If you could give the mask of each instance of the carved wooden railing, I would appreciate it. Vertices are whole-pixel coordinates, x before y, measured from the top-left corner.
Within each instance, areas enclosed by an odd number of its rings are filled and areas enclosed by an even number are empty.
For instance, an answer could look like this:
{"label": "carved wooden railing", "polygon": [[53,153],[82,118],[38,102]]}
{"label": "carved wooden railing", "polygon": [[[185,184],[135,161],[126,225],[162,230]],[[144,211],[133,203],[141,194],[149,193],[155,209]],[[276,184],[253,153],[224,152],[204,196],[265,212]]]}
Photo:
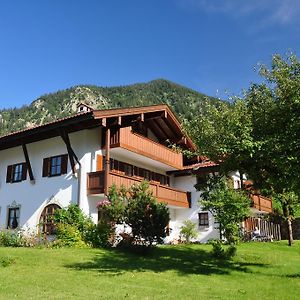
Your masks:
{"label": "carved wooden railing", "polygon": [[128,150],[156,160],[178,169],[183,169],[183,158],[182,153],[179,153],[169,148],[150,139],[136,133],[132,132],[130,127],[125,128],[120,128],[115,132],[111,134],[111,138],[110,140],[111,144],[111,148],[120,147],[124,148]]}
{"label": "carved wooden railing", "polygon": [[[153,194],[160,202],[164,202],[170,205],[175,206],[188,208],[190,205],[190,193],[159,184],[151,182],[150,181],[149,188],[153,193]],[[87,187],[87,191],[88,195],[93,195],[100,194],[104,193],[104,172],[102,171],[96,172],[88,173]],[[128,188],[134,184],[138,184],[141,183],[142,179],[132,177],[121,174],[117,174],[113,172],[110,172],[108,181],[108,185],[111,186],[114,184],[118,187],[122,185]]]}

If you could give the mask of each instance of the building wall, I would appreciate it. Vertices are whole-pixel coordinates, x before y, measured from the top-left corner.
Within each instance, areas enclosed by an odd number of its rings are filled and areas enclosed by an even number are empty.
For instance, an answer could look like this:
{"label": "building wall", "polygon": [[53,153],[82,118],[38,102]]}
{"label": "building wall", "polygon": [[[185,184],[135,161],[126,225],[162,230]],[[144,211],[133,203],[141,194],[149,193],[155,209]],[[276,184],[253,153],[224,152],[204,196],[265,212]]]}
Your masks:
{"label": "building wall", "polygon": [[7,166],[25,161],[21,146],[5,150],[0,152],[0,205],[1,209],[0,216],[0,228],[6,228],[7,224],[8,207],[20,207],[20,223],[25,229],[36,230],[39,222],[40,215],[46,204],[55,203],[62,207],[66,207],[71,203],[77,203],[78,199],[78,190],[81,196],[81,206],[85,212],[93,217],[97,214],[96,209],[96,204],[94,199],[89,199],[86,195],[86,173],[92,170],[95,164],[95,154],[100,148],[101,135],[99,129],[85,130],[70,134],[70,138],[71,144],[82,165],[82,176],[79,176],[81,183],[80,191],[78,185],[78,178],[72,174],[70,163],[68,161],[68,171],[65,175],[54,177],[42,177],[43,158],[67,153],[66,147],[60,137],[53,138],[33,143],[27,145],[28,152],[35,178],[35,183],[30,182],[28,174],[26,181],[14,183],[6,183]]}
{"label": "building wall", "polygon": [[[71,144],[73,149],[80,161],[81,167],[77,173],[73,175],[71,169],[70,162],[68,162],[68,170],[67,174],[56,177],[42,177],[43,158],[67,153],[66,146],[60,137],[53,138],[33,143],[27,145],[28,152],[35,178],[35,183],[30,182],[28,174],[26,181],[15,183],[6,183],[6,178],[7,166],[25,161],[23,152],[21,147],[17,147],[0,152],[0,228],[6,228],[8,211],[8,207],[20,207],[20,224],[24,229],[33,230],[37,230],[38,225],[41,213],[46,205],[53,203],[57,204],[62,207],[66,207],[71,203],[76,203],[80,202],[80,206],[83,210],[85,214],[91,216],[95,223],[98,218],[98,211],[96,206],[101,197],[97,196],[87,196],[87,173],[96,171],[97,159],[98,154],[104,155],[105,154],[101,147],[101,128],[84,130],[69,134]],[[205,228],[199,226],[199,222],[198,213],[202,211],[198,201],[201,194],[193,187],[196,183],[196,177],[192,176],[181,176],[177,177],[171,176],[170,181],[171,187],[177,188],[181,190],[191,192],[191,209],[173,207],[169,207],[171,219],[170,224],[171,234],[165,241],[170,241],[179,238],[180,233],[180,229],[184,221],[188,219],[195,223],[199,233],[196,240],[202,242],[206,242],[210,239],[214,239],[219,237],[219,233],[217,224],[215,224],[213,216],[209,212],[209,226]],[[129,154],[125,157],[115,152],[111,157],[130,163],[139,167],[143,167],[158,173],[165,174],[168,167],[164,169],[162,165],[149,164],[149,160],[143,164],[141,159],[135,160],[135,154]]]}
{"label": "building wall", "polygon": [[215,239],[219,238],[219,233],[218,226],[215,222],[212,214],[208,211],[209,219],[209,226],[205,227],[199,226],[199,220],[198,213],[207,211],[203,211],[199,203],[201,192],[197,191],[194,186],[196,183],[196,176],[181,176],[173,178],[174,187],[183,190],[191,192],[191,209],[182,209],[178,208],[170,207],[170,213],[171,219],[170,223],[171,233],[167,240],[167,241],[171,241],[179,238],[180,234],[180,229],[183,224],[184,220],[190,220],[194,222],[198,231],[198,236],[195,240],[202,242],[206,242],[211,239]]}

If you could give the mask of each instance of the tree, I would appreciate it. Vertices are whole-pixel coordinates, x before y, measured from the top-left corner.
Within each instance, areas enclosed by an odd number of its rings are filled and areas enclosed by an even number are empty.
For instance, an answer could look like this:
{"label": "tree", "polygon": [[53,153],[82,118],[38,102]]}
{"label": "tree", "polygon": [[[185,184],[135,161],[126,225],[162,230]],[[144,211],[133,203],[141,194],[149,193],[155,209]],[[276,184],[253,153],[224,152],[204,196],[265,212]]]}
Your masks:
{"label": "tree", "polygon": [[127,189],[123,185],[118,189],[115,185],[110,188],[108,199],[104,204],[100,203],[103,215],[112,222],[121,224],[124,223],[131,227],[131,235],[125,243],[129,243],[134,246],[142,246],[149,248],[155,243],[162,243],[163,239],[166,235],[166,228],[170,220],[168,208],[164,203],[158,203],[152,192],[149,189],[149,184],[147,181],[143,181],[140,185],[134,185]]}
{"label": "tree", "polygon": [[260,65],[260,73],[264,79],[263,83],[256,85],[252,85],[248,91],[245,98],[252,121],[252,134],[256,144],[255,155],[256,159],[255,164],[255,169],[249,170],[249,173],[254,180],[257,186],[265,190],[270,194],[276,196],[280,203],[283,215],[287,221],[288,227],[289,245],[292,245],[292,230],[291,221],[294,217],[295,207],[299,204],[300,188],[300,174],[298,170],[298,166],[300,162],[300,63],[295,55],[291,55],[285,58],[275,54],[270,68],[264,65]]}
{"label": "tree", "polygon": [[158,203],[150,190],[149,192],[149,183],[145,181],[138,185],[134,185],[128,190],[129,194],[127,199],[128,203],[126,207],[125,216],[125,223],[131,227],[133,239],[133,242],[139,245],[143,245],[150,248],[155,243],[162,243],[163,239],[166,235],[166,228],[170,220],[168,208],[164,203]]}
{"label": "tree", "polygon": [[[264,65],[259,66],[259,72],[263,79],[262,84],[252,84],[245,94],[243,99],[236,99],[230,104],[223,104],[216,107],[206,105],[206,111],[202,110],[194,120],[185,122],[186,129],[195,140],[201,152],[215,161],[222,162],[220,171],[224,174],[230,171],[240,170],[240,174],[245,173],[253,180],[256,188],[260,189],[263,194],[273,197],[281,194],[278,198],[289,224],[294,216],[292,206],[286,202],[286,197],[282,195],[290,195],[294,193],[299,200],[300,192],[300,174],[298,166],[300,162],[300,63],[294,54],[284,58],[274,55],[270,69]],[[291,226],[289,226],[289,236],[292,237]],[[289,245],[292,243],[290,238]]]}
{"label": "tree", "polygon": [[207,102],[204,109],[194,113],[194,118],[191,120],[184,119],[183,123],[185,130],[193,139],[197,145],[200,152],[199,155],[203,155],[208,157],[215,162],[222,162],[221,167],[221,171],[224,175],[231,171],[239,170],[241,177],[246,171],[254,154],[254,148],[255,146],[252,135],[252,125],[250,116],[245,101],[235,98],[232,103],[221,103],[217,106]]}
{"label": "tree", "polygon": [[293,220],[297,210],[299,210],[300,206],[299,196],[293,192],[291,192],[283,191],[283,192],[276,195],[274,199],[276,201],[280,203],[279,212],[282,217],[287,224],[288,234],[288,241],[290,246],[291,246],[293,242],[292,225],[292,220]]}
{"label": "tree", "polygon": [[250,210],[250,201],[246,194],[242,191],[233,189],[233,187],[230,187],[225,176],[216,176],[209,179],[207,190],[201,196],[200,203],[204,210],[209,210],[214,216],[215,220],[219,223],[221,235],[222,234],[228,244],[236,244],[239,239],[239,225],[245,218],[249,216]]}

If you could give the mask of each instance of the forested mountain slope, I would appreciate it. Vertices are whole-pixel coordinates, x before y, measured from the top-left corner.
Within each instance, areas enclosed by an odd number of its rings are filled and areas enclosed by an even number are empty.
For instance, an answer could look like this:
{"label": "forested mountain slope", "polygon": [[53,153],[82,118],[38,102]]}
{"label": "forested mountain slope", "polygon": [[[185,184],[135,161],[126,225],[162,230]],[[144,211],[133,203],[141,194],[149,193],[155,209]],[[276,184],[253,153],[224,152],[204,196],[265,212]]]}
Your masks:
{"label": "forested mountain slope", "polygon": [[170,105],[177,115],[182,115],[188,118],[192,118],[192,113],[196,110],[202,109],[206,101],[211,101],[216,103],[220,100],[205,95],[193,90],[166,80],[159,79],[144,83],[114,87],[101,87],[89,85],[82,85],[73,87],[53,93],[44,95],[34,101],[30,105],[17,108],[0,110],[0,135],[41,124],[76,113],[77,105],[81,102],[88,104],[97,109],[102,109],[118,107],[124,107],[141,106],[164,103]]}

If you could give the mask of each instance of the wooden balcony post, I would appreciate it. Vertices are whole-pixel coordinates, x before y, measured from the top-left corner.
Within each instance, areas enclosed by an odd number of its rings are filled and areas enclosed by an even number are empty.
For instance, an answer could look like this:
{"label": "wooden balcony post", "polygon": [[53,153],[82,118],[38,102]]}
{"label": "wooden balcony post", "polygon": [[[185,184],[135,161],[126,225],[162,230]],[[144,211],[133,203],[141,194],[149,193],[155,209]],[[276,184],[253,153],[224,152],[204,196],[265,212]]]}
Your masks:
{"label": "wooden balcony post", "polygon": [[108,126],[106,130],[105,147],[105,165],[104,182],[104,194],[106,195],[108,194],[109,182],[110,163],[110,129]]}

